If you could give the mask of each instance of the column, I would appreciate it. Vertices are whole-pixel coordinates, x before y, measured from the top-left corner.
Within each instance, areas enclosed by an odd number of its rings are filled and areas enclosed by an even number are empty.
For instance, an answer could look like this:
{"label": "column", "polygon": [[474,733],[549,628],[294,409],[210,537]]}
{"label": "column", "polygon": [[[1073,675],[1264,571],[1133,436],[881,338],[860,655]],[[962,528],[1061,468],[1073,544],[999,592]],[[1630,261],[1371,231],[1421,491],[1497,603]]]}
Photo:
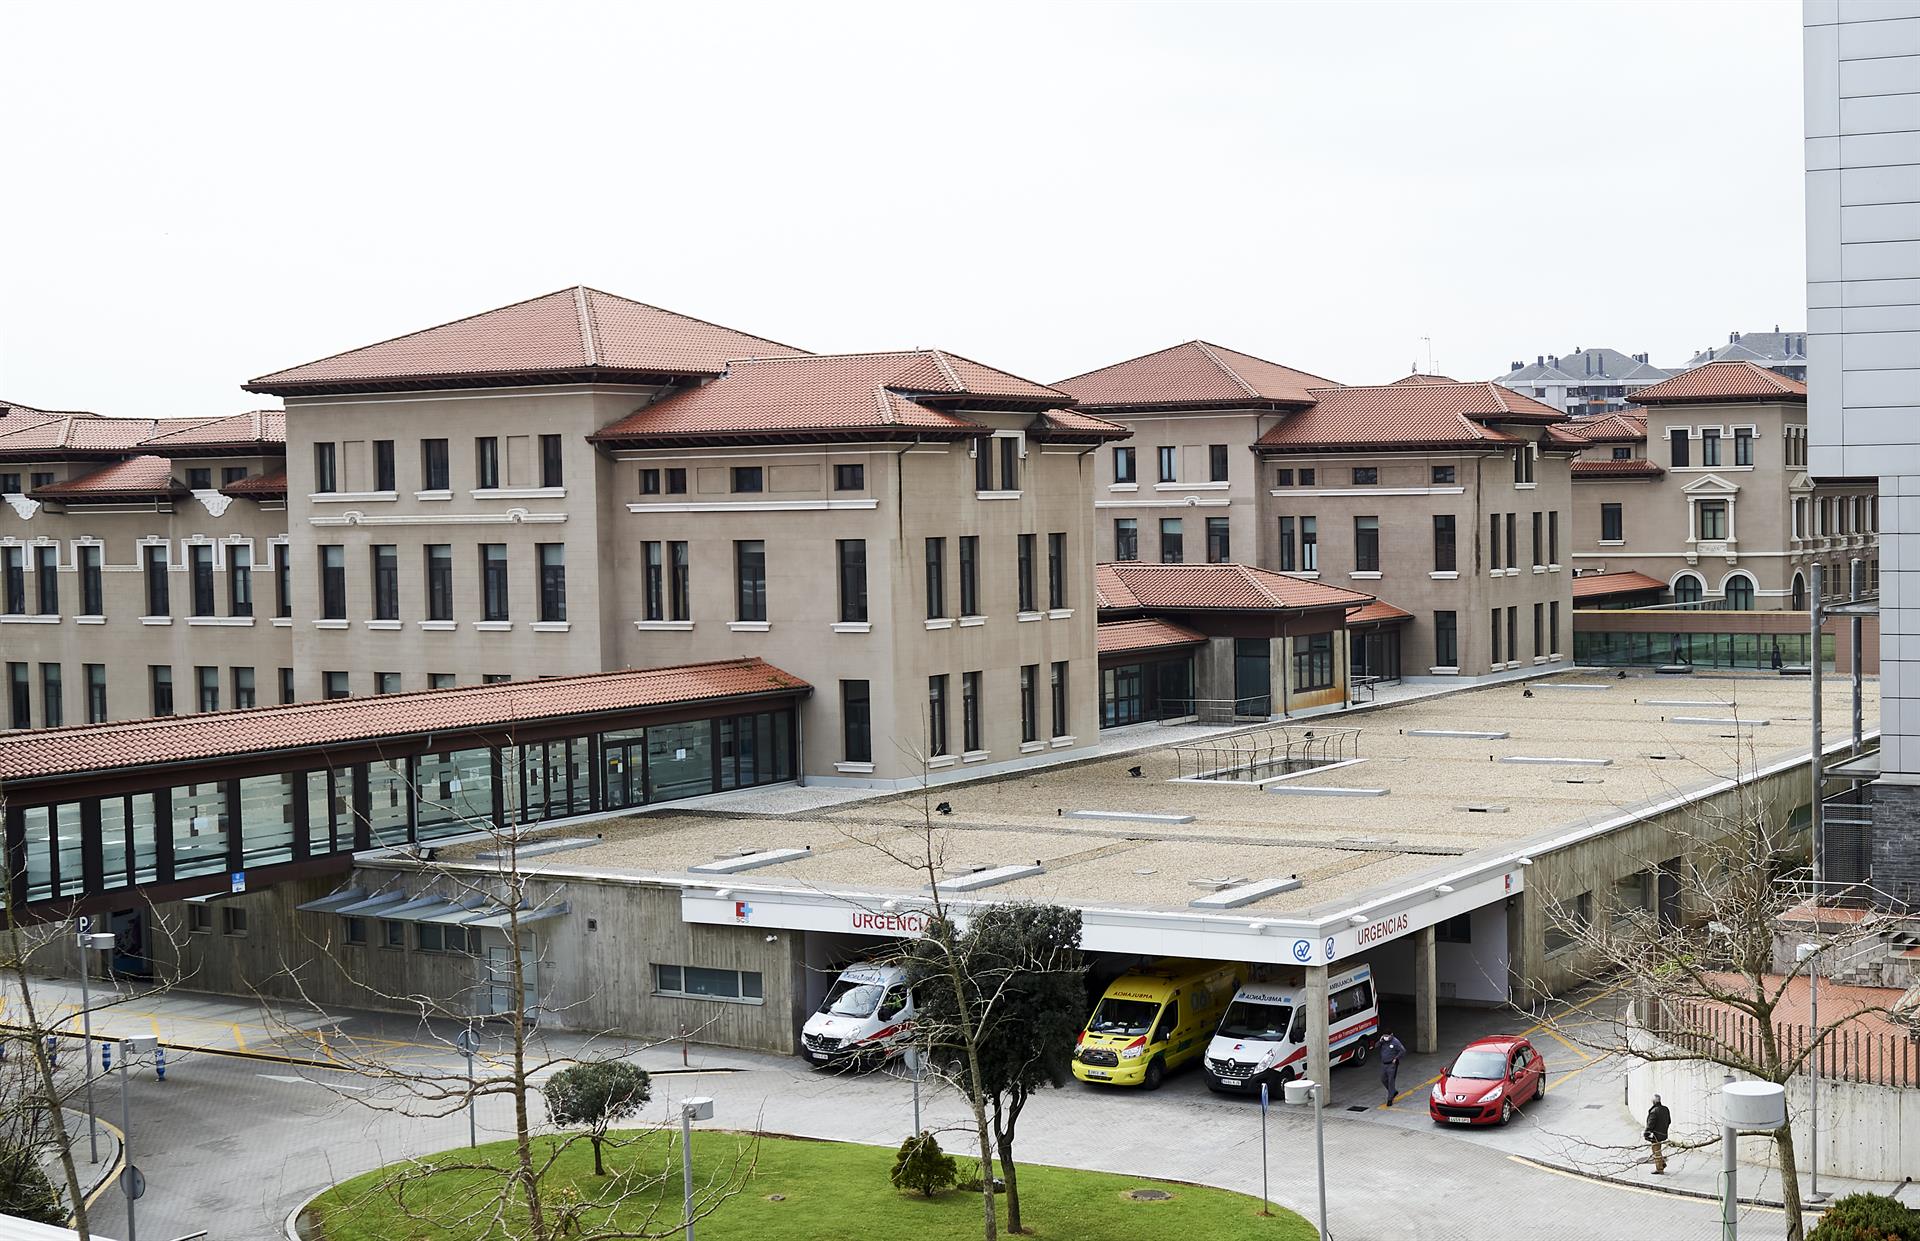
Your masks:
{"label": "column", "polygon": [[1413,1050],[1418,1053],[1431,1053],[1437,1050],[1437,980],[1435,927],[1429,926],[1416,931],[1413,937],[1415,1015],[1413,1037]]}
{"label": "column", "polygon": [[1328,966],[1305,966],[1304,1002],[1306,1013],[1307,1077],[1322,1086],[1324,1102],[1330,1103],[1330,1003]]}

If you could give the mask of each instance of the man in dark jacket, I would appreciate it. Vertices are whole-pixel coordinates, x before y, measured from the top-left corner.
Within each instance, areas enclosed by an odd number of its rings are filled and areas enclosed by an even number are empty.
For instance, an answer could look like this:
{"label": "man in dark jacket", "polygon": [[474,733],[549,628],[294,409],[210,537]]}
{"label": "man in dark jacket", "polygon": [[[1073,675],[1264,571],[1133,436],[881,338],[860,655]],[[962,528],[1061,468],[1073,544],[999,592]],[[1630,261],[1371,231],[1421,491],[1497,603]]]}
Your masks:
{"label": "man in dark jacket", "polygon": [[1404,1044],[1390,1032],[1385,1032],[1376,1044],[1380,1062],[1380,1080],[1387,1093],[1387,1106],[1391,1107],[1397,1096],[1397,1076],[1401,1062],[1406,1054]]}
{"label": "man in dark jacket", "polygon": [[1667,1166],[1663,1148],[1668,1139],[1671,1121],[1669,1109],[1663,1104],[1659,1095],[1652,1096],[1652,1104],[1647,1114],[1644,1137],[1650,1144],[1654,1175],[1663,1174]]}

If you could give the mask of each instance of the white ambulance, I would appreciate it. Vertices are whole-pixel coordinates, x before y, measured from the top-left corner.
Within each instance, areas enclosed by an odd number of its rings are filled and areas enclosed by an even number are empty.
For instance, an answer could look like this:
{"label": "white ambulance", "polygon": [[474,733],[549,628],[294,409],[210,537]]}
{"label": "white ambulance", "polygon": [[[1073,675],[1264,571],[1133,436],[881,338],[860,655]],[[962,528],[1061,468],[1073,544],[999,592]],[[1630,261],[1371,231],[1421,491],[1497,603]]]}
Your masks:
{"label": "white ambulance", "polygon": [[904,966],[864,961],[845,968],[835,980],[817,1011],[805,1022],[801,1038],[804,1057],[816,1064],[874,1068],[906,1048],[915,1012]]}
{"label": "white ambulance", "polygon": [[[1276,971],[1268,981],[1251,982],[1239,988],[1221,1020],[1202,1062],[1208,1085],[1213,1091],[1257,1094],[1264,1081],[1275,1095],[1282,1083],[1305,1074],[1307,1053],[1303,971],[1293,969]],[[1365,1063],[1379,1035],[1379,1014],[1370,967],[1362,963],[1329,976],[1330,1048],[1332,1065]]]}

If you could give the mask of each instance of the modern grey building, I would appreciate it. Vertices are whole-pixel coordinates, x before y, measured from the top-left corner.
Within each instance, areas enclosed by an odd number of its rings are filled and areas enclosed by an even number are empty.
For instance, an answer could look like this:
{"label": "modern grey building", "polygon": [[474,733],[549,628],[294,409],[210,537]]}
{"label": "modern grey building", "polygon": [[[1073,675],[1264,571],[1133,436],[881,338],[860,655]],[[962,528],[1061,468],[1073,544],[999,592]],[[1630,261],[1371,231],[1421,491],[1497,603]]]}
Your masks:
{"label": "modern grey building", "polygon": [[1538,355],[1533,365],[1514,360],[1507,374],[1494,378],[1494,382],[1575,416],[1604,414],[1632,404],[1632,393],[1679,373],[1651,365],[1646,353],[1626,354],[1610,348],[1576,349],[1568,355]]}
{"label": "modern grey building", "polygon": [[1693,355],[1681,369],[1690,370],[1715,362],[1740,361],[1750,362],[1790,378],[1804,382],[1807,377],[1807,333],[1803,331],[1784,331],[1776,324],[1771,332],[1730,332],[1726,343],[1709,347]]}

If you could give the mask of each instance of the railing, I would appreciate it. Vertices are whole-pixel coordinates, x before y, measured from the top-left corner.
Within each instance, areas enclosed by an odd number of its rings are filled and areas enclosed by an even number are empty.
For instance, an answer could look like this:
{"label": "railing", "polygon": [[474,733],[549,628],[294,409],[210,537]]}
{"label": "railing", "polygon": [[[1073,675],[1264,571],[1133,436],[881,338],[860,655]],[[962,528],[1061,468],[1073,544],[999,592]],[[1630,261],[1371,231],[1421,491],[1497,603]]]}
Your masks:
{"label": "railing", "polygon": [[1271,697],[1262,695],[1234,699],[1212,698],[1159,698],[1153,718],[1158,722],[1166,724],[1194,722],[1202,724],[1228,724],[1249,720],[1265,720],[1271,713]]}
{"label": "railing", "polygon": [[1251,782],[1358,758],[1359,728],[1317,728],[1276,724],[1174,746],[1179,779]]}
{"label": "railing", "polygon": [[[1827,1028],[1822,1039],[1820,1073],[1822,1079],[1912,1088],[1920,1087],[1920,1035],[1855,1027]],[[1730,1053],[1756,1065],[1765,1061],[1765,1048],[1760,1025],[1749,1015],[1703,1002],[1669,1001],[1659,1005],[1659,1020],[1649,1031],[1677,1046],[1704,1056]],[[1814,1037],[1810,1026],[1776,1022],[1774,1036],[1778,1060],[1784,1063],[1809,1052]],[[1803,1075],[1812,1075],[1813,1061],[1807,1053]]]}

